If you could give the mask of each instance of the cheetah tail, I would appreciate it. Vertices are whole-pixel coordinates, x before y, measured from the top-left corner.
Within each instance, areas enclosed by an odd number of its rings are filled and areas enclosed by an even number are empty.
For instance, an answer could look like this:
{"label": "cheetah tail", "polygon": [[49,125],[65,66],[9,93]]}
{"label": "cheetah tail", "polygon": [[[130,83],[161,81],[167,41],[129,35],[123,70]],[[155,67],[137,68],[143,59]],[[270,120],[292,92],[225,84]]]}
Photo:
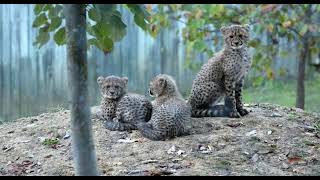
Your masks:
{"label": "cheetah tail", "polygon": [[226,117],[227,115],[227,111],[224,105],[217,105],[213,106],[207,109],[200,109],[192,110],[192,117]]}
{"label": "cheetah tail", "polygon": [[142,135],[142,136],[151,140],[156,141],[164,140],[164,135],[160,131],[153,129],[153,128],[151,124],[143,123],[139,123],[137,126],[138,129]]}
{"label": "cheetah tail", "polygon": [[136,128],[133,124],[125,123],[116,122],[112,121],[107,121],[104,125],[105,128],[112,131],[120,131],[135,130]]}

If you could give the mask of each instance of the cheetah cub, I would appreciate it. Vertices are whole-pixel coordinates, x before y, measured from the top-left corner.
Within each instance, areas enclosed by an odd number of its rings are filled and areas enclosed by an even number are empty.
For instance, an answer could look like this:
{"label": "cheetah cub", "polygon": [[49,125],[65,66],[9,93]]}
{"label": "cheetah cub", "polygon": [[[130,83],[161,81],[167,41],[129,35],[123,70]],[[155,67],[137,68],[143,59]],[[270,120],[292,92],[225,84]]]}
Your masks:
{"label": "cheetah cub", "polygon": [[160,74],[155,77],[150,83],[150,87],[149,92],[151,97],[152,96],[156,98],[152,102],[153,110],[151,118],[149,122],[145,123],[138,123],[138,129],[145,138],[156,141],[168,139],[188,134],[190,127],[189,123],[191,118],[191,108],[187,104],[180,94],[178,90],[177,86],[174,80],[171,76],[164,74]]}
{"label": "cheetah cub", "polygon": [[[193,82],[190,97],[188,101],[191,105],[193,117],[225,117],[238,118],[249,113],[243,106],[242,95],[241,95],[243,86],[244,78],[251,66],[251,59],[248,54],[248,49],[247,45],[249,38],[249,25],[232,25],[227,27],[222,27],[221,30],[224,40],[224,48],[213,57],[209,59],[207,63],[203,65]],[[223,106],[214,105],[225,95],[225,105]]]}
{"label": "cheetah cub", "polygon": [[102,116],[102,120],[106,120],[105,128],[109,130],[116,131],[137,130],[136,126],[139,121],[148,121],[151,117],[152,109],[152,105],[150,101],[145,97],[141,95],[131,93],[127,93],[127,86],[128,78],[126,77],[109,76],[105,78],[100,75],[97,80],[102,96],[101,107]]}

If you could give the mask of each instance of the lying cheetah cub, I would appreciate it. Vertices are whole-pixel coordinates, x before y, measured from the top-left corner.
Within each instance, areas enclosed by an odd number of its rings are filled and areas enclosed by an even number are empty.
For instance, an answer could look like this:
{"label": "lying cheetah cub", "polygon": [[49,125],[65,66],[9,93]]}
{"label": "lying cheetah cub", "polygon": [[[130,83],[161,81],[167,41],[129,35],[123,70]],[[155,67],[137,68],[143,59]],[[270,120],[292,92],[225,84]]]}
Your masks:
{"label": "lying cheetah cub", "polygon": [[127,93],[127,84],[128,80],[126,76],[122,78],[115,76],[109,76],[105,78],[101,76],[97,80],[102,95],[101,108],[102,115],[101,119],[106,120],[105,128],[110,130],[117,131],[136,130],[136,124],[140,121],[144,122],[149,120],[151,116],[152,110],[152,105],[150,101],[145,97],[141,95],[131,93]]}
{"label": "lying cheetah cub", "polygon": [[150,87],[149,91],[150,95],[155,97],[155,100],[152,102],[153,110],[150,122],[144,123],[138,123],[138,129],[144,137],[153,140],[163,140],[171,138],[178,136],[186,135],[189,130],[189,122],[191,118],[191,108],[187,105],[185,101],[182,97],[179,92],[176,84],[174,80],[171,76],[164,74],[160,74],[153,79],[150,83]]}
{"label": "lying cheetah cub", "polygon": [[[191,91],[191,95],[188,101],[192,108],[192,117],[204,117],[225,116],[235,118],[248,114],[247,110],[243,108],[242,97],[241,93],[242,93],[243,84],[245,75],[249,71],[251,64],[251,59],[248,54],[248,49],[247,45],[249,37],[249,25],[233,25],[226,27],[222,27],[221,30],[224,40],[224,49],[218,53],[204,64],[194,80]],[[213,106],[224,94],[225,96],[225,106]]]}

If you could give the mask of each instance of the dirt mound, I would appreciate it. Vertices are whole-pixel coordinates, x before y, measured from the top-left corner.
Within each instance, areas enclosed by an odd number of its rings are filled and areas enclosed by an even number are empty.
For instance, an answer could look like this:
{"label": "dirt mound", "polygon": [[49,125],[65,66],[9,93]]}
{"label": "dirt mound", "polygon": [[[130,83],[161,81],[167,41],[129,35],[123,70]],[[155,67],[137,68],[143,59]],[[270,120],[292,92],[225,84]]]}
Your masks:
{"label": "dirt mound", "polygon": [[[101,175],[320,175],[320,141],[319,137],[320,123],[320,118],[319,114],[305,112],[299,109],[282,107],[268,104],[260,104],[258,105],[247,105],[251,112],[248,116],[239,119],[221,118],[205,118],[193,119],[193,128],[192,135],[181,137],[166,141],[151,141],[142,137],[137,131],[127,132],[112,132],[105,129],[101,121],[93,118],[93,129],[99,168]],[[69,111],[65,110],[54,113],[48,113],[33,117],[22,118],[10,123],[0,124],[0,175],[74,175],[73,160],[72,161],[69,116]]]}

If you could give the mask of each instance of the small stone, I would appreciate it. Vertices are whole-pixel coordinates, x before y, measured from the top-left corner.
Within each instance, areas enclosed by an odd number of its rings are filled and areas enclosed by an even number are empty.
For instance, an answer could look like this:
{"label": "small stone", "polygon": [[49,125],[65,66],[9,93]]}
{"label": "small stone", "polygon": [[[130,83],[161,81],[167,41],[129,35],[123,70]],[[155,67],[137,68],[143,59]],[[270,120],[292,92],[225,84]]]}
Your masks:
{"label": "small stone", "polygon": [[199,150],[202,151],[206,150],[207,149],[203,146],[201,146]]}
{"label": "small stone", "polygon": [[138,142],[138,140],[132,139],[134,140],[130,139],[119,139],[118,142],[123,143],[129,143]]}
{"label": "small stone", "polygon": [[313,133],[306,132],[305,134],[312,137],[317,135]]}
{"label": "small stone", "polygon": [[266,133],[269,135],[273,134],[272,133],[272,131],[270,130]]}
{"label": "small stone", "polygon": [[70,138],[70,135],[67,131],[63,137],[63,139],[67,139]]}
{"label": "small stone", "polygon": [[177,153],[179,155],[185,154],[185,151],[181,150],[178,150]]}
{"label": "small stone", "polygon": [[168,154],[172,154],[176,151],[176,147],[173,145],[167,152]]}
{"label": "small stone", "polygon": [[258,154],[254,154],[252,158],[251,159],[253,162],[257,162],[259,158],[259,155]]}
{"label": "small stone", "polygon": [[257,131],[255,130],[253,130],[247,133],[246,132],[246,136],[256,136]]}
{"label": "small stone", "polygon": [[275,112],[271,114],[270,117],[282,117],[282,115],[276,112]]}

